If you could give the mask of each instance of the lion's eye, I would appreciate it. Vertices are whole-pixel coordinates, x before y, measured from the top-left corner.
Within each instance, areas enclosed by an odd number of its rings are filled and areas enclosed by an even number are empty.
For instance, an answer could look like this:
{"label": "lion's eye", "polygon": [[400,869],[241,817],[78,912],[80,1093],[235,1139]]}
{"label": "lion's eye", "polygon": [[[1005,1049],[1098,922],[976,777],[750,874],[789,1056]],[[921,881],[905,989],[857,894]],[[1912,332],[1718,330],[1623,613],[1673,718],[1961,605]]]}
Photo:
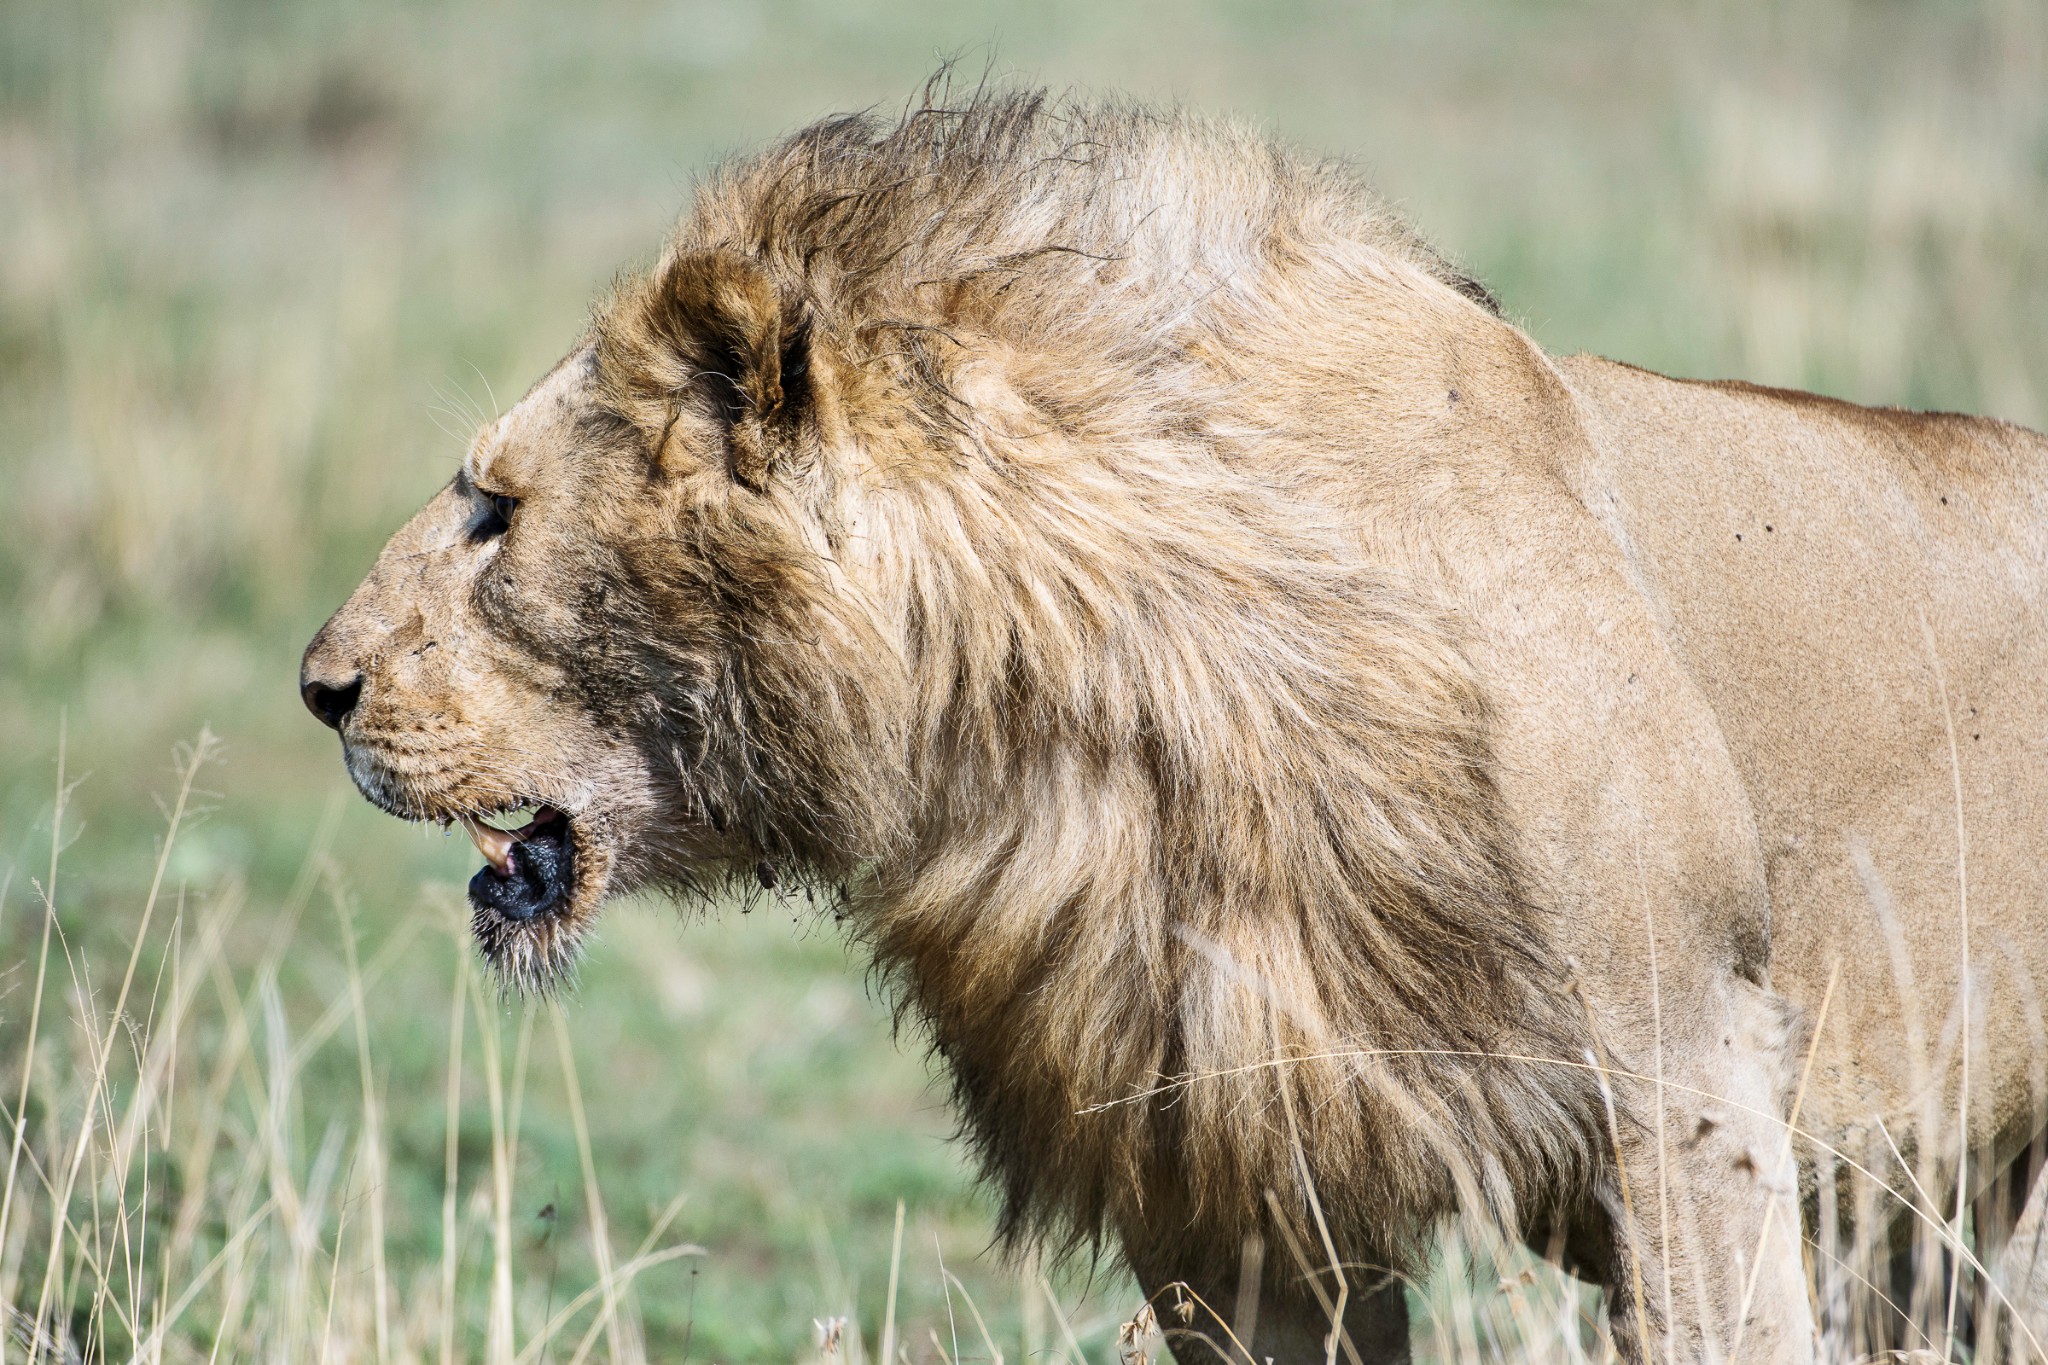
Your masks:
{"label": "lion's eye", "polygon": [[479,542],[496,538],[508,531],[519,502],[517,498],[508,495],[491,494],[486,496],[486,507],[480,519],[471,531],[472,539]]}

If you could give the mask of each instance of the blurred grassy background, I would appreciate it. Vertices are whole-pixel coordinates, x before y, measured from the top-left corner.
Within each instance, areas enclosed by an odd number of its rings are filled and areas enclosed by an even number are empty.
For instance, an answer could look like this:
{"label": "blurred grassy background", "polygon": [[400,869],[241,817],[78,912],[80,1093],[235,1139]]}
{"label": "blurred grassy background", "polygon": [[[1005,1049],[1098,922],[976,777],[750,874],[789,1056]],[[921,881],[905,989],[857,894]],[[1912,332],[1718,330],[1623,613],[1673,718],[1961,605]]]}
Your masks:
{"label": "blurred grassy background", "polygon": [[[2039,426],[2048,414],[2048,7],[2035,0],[1388,4],[583,0],[129,2],[0,0],[0,880],[0,1029],[21,1029],[48,855],[60,716],[76,787],[56,920],[77,960],[119,973],[151,871],[175,744],[211,724],[225,752],[203,775],[206,815],[173,849],[171,881],[199,899],[246,901],[223,952],[248,970],[291,933],[275,977],[282,1011],[301,1028],[346,994],[342,905],[369,960],[390,949],[367,1010],[390,1136],[391,1257],[424,1266],[439,1256],[444,1066],[460,892],[474,853],[378,816],[350,794],[330,737],[304,717],[293,691],[298,651],[395,525],[447,477],[478,414],[513,397],[573,339],[592,294],[622,266],[646,261],[705,166],[833,109],[900,103],[942,56],[1052,85],[1115,88],[1246,116],[1299,143],[1355,160],[1552,350],[1591,349],[1683,375],[1733,375],[1869,401],[1973,409]],[[908,1203],[902,1338],[924,1359],[948,1322],[939,1254],[999,1323],[1023,1316],[1015,1275],[982,1259],[988,1216],[946,1137],[944,1102],[831,932],[794,905],[682,927],[660,906],[615,909],[568,1012],[604,1190],[620,1240],[635,1243],[674,1194],[688,1196],[674,1229],[709,1255],[652,1273],[640,1293],[653,1358],[790,1359],[834,1313],[879,1322],[896,1201]],[[522,1279],[577,1274],[582,1181],[551,1047],[534,1046],[515,1183]],[[293,1095],[301,1146],[363,1105],[353,1051],[315,1051]],[[464,1189],[479,1179],[490,1125],[480,1080],[464,1092]],[[293,885],[323,887],[287,922]]]}

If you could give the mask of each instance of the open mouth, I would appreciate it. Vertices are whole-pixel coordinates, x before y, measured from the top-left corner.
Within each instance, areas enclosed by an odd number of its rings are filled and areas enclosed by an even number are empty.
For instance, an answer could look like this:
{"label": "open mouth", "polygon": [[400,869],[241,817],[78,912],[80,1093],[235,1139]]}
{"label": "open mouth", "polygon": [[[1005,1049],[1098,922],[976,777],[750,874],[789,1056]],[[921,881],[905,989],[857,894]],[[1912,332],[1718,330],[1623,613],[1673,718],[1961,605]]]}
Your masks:
{"label": "open mouth", "polygon": [[596,919],[614,878],[619,846],[615,813],[589,791],[569,784],[570,796],[553,794],[554,804],[496,774],[466,775],[425,789],[403,772],[393,772],[374,748],[358,748],[348,752],[349,769],[359,788],[373,803],[401,818],[438,824],[447,831],[461,826],[485,863],[469,880],[470,928],[479,949],[506,988],[545,995],[573,977],[581,941]]}
{"label": "open mouth", "polygon": [[514,829],[499,829],[475,817],[463,816],[461,822],[487,862],[469,881],[468,896],[473,905],[515,923],[526,923],[558,912],[570,904],[575,886],[575,845],[568,816],[545,804],[536,806],[531,820]]}

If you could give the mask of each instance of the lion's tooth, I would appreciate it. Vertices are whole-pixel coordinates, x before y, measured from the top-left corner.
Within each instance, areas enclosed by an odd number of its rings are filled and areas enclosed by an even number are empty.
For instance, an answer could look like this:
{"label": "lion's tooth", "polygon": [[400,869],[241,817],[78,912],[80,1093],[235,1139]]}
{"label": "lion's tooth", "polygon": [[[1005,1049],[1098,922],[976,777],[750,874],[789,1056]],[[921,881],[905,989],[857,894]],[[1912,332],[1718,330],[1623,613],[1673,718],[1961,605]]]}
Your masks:
{"label": "lion's tooth", "polygon": [[462,823],[485,860],[502,875],[511,875],[513,868],[511,852],[517,841],[511,834],[497,829],[465,815]]}

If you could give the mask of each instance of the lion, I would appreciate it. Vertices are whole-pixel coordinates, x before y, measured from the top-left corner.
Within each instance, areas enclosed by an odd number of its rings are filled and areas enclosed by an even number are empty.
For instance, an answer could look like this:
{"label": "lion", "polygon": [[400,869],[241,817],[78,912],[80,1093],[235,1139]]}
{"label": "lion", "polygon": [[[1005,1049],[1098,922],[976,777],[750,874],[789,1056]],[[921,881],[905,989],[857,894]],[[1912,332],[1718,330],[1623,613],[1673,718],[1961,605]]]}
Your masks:
{"label": "lion", "polygon": [[[1605,1286],[1612,1335],[1628,1361],[1813,1360],[1817,1346],[1801,1234],[1836,1216],[1838,1175],[1922,1184],[1927,1220],[1993,1186],[2024,1188],[2043,1117],[2030,993],[2048,965],[2048,441],[1999,421],[1874,409],[1745,384],[1678,381],[1591,356],[1547,356],[1478,284],[1340,169],[1188,113],[989,91],[887,119],[834,117],[714,174],[652,268],[617,284],[560,364],[479,433],[454,479],[400,532],[305,653],[301,687],[367,798],[400,818],[465,824],[486,861],[469,887],[480,950],[516,990],[563,982],[607,898],[644,887],[713,898],[739,887],[824,889],[947,1071],[1009,1243],[1117,1249],[1148,1293],[1173,1289],[1181,1359],[1398,1362],[1410,1353],[1404,1289],[1450,1218],[1525,1238]],[[1977,1218],[1987,1257],[2013,1220]]]}

